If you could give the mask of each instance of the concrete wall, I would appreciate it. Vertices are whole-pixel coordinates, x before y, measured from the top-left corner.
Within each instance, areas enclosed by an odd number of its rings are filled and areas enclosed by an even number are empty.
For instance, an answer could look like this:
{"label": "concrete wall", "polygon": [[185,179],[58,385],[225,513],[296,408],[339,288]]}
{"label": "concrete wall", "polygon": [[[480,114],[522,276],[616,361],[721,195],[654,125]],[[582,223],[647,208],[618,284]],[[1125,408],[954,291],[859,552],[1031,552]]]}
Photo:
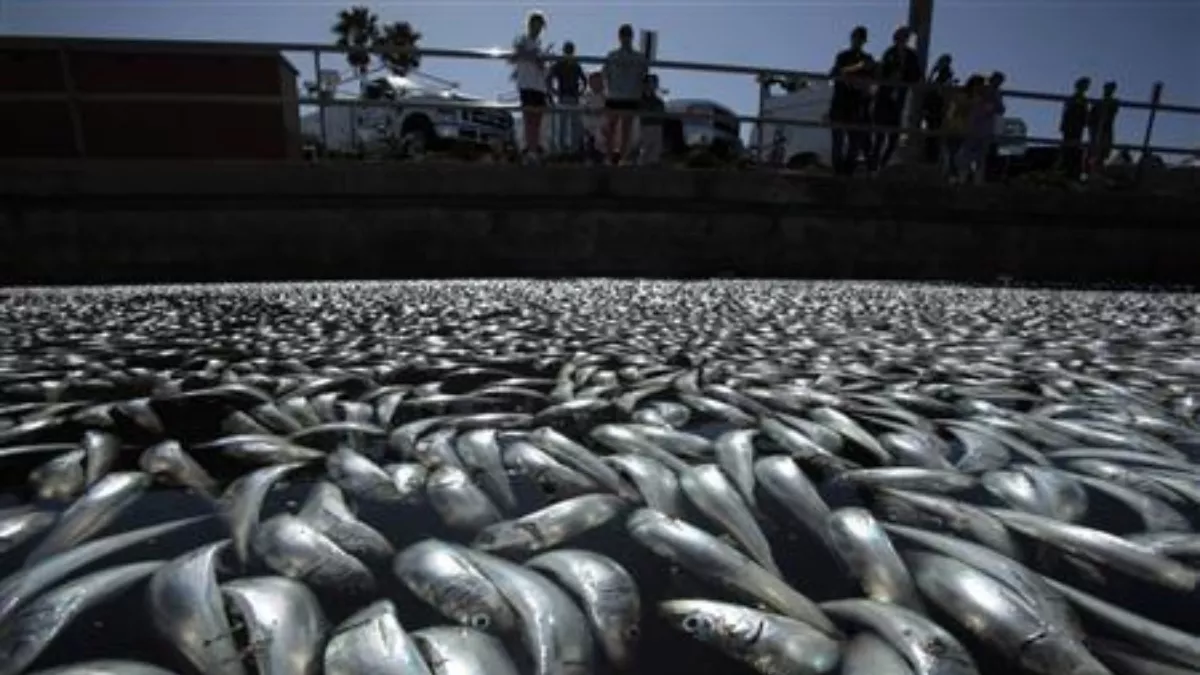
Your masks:
{"label": "concrete wall", "polygon": [[0,164],[0,284],[26,284],[502,276],[788,277],[1032,282],[1193,284],[1200,278],[1194,252],[1200,249],[1199,199],[1114,193],[1033,192],[997,187],[962,189],[893,180],[856,181],[747,172],[426,164],[142,164]]}

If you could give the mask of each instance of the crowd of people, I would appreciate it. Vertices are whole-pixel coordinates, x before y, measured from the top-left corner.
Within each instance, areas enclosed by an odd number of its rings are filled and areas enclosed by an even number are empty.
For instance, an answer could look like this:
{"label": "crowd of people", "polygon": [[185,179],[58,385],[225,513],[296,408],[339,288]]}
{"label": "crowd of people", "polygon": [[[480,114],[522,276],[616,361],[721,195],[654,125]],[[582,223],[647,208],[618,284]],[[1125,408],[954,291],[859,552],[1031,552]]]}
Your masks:
{"label": "crowd of people", "polygon": [[[663,144],[661,122],[665,104],[660,95],[658,77],[650,73],[648,58],[634,47],[634,29],[629,23],[619,27],[617,47],[609,52],[600,71],[586,73],[576,58],[574,43],[566,42],[559,57],[547,63],[547,49],[540,40],[547,24],[545,14],[533,12],[527,16],[525,30],[515,39],[512,59],[515,79],[523,112],[524,160],[531,163],[541,162],[549,150],[543,146],[542,129],[544,112],[551,105],[579,111],[561,115],[553,138],[556,154],[577,156],[593,162],[654,164],[660,160]],[[634,144],[634,122],[638,116],[643,117]]]}
{"label": "crowd of people", "polygon": [[[893,32],[892,41],[877,60],[866,49],[869,31],[860,25],[851,31],[849,47],[837,54],[829,76],[835,79],[828,115],[831,126],[831,167],[837,175],[853,175],[862,163],[871,174],[885,168],[893,158],[912,94],[920,96],[915,120],[927,132],[922,153],[926,161],[940,166],[950,182],[982,182],[997,156],[1005,111],[1003,73],[973,74],[960,84],[950,54],[938,57],[928,75],[923,73],[919,55],[910,45],[914,32],[904,25]],[[561,56],[550,58],[541,38],[548,24],[543,12],[531,12],[515,42],[511,59],[523,113],[524,160],[535,164],[547,156],[542,133],[543,115],[551,104],[573,111],[561,115],[552,140],[554,153],[598,162],[655,164],[662,158],[664,106],[657,77],[650,72],[648,58],[634,47],[634,30],[628,23],[618,29],[618,46],[608,53],[601,68],[588,74],[577,60],[573,43],[564,43]],[[1073,96],[1064,104],[1060,122],[1063,145],[1059,165],[1069,178],[1078,179],[1103,166],[1112,151],[1114,123],[1119,109],[1115,82],[1105,83],[1101,100],[1089,100],[1090,78],[1079,78]],[[633,131],[636,118],[641,118],[635,144]]]}

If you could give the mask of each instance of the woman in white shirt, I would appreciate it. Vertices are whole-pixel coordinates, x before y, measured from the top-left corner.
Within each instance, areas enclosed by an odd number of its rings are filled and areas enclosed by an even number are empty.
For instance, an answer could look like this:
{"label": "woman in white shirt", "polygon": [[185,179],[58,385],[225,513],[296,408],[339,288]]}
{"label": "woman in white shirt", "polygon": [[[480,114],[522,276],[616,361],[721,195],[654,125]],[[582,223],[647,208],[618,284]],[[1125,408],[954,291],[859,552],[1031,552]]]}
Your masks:
{"label": "woman in white shirt", "polygon": [[518,90],[522,112],[526,152],[535,157],[541,157],[543,150],[541,146],[543,112],[548,105],[547,92],[547,80],[542,46],[540,37],[546,26],[546,19],[543,13],[535,11],[529,14],[526,23],[526,30],[514,40],[512,61],[514,65],[514,76]]}

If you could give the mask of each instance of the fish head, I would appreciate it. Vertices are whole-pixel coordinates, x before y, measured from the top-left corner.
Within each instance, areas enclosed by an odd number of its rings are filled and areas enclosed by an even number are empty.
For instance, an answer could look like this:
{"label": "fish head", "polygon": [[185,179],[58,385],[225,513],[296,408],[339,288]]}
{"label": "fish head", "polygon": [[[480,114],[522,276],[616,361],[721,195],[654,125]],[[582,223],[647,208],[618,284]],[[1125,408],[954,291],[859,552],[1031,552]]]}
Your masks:
{"label": "fish head", "polygon": [[763,632],[763,621],[761,617],[738,606],[713,601],[684,599],[666,601],[659,604],[659,613],[668,623],[697,640],[732,654],[747,654]]}
{"label": "fish head", "polygon": [[487,527],[478,534],[472,543],[473,548],[487,552],[508,555],[519,553],[528,553],[534,551],[539,545],[540,538],[532,525],[518,521],[506,521]]}

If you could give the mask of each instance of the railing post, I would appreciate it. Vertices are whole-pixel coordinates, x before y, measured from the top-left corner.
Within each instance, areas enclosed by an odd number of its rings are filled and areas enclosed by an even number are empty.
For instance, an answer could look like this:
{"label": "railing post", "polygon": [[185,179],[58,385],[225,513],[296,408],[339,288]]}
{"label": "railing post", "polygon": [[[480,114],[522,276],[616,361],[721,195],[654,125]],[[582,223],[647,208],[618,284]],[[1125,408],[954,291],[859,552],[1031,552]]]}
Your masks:
{"label": "railing post", "polygon": [[1141,154],[1139,158],[1137,170],[1137,183],[1141,183],[1145,174],[1145,168],[1149,159],[1149,150],[1151,143],[1153,129],[1156,119],[1157,111],[1160,104],[1164,85],[1162,81],[1154,83],[1151,96],[1149,113],[1143,139]]}
{"label": "railing post", "polygon": [[758,108],[755,137],[757,141],[756,158],[756,163],[762,164],[764,156],[763,149],[765,143],[764,138],[764,129],[763,118],[765,111],[765,107],[769,94],[769,78],[762,74],[758,76],[759,91]]}
{"label": "railing post", "polygon": [[321,81],[321,53],[319,49],[313,49],[314,77],[317,87],[318,110],[320,129],[320,140],[321,146],[318,150],[317,155],[327,154],[328,148],[327,143],[326,120],[326,106],[324,105],[325,97],[324,87]]}
{"label": "railing post", "polygon": [[72,127],[74,149],[80,159],[86,158],[87,154],[78,98],[66,48],[59,48],[58,53],[62,80],[67,97],[67,101]]}

